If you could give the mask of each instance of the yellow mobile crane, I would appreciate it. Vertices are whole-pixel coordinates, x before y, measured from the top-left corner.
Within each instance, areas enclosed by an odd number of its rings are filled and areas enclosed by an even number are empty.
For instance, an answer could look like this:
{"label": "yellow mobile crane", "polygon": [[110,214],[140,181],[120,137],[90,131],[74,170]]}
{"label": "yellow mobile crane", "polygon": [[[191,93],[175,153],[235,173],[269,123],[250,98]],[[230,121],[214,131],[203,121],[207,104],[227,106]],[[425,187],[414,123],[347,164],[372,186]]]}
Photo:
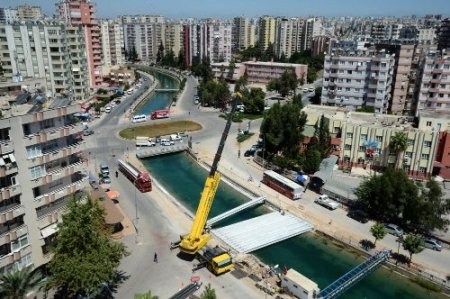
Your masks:
{"label": "yellow mobile crane", "polygon": [[221,176],[217,169],[224,147],[231,125],[232,117],[236,108],[237,98],[242,97],[238,91],[233,98],[231,111],[220,140],[219,146],[214,158],[213,163],[203,189],[200,200],[191,229],[190,233],[182,237],[180,241],[171,244],[171,249],[179,247],[181,252],[190,255],[195,255],[200,261],[195,270],[205,266],[212,272],[217,275],[227,272],[233,268],[231,256],[224,250],[218,247],[212,248],[205,246],[211,238],[210,234],[204,230],[220,180]]}

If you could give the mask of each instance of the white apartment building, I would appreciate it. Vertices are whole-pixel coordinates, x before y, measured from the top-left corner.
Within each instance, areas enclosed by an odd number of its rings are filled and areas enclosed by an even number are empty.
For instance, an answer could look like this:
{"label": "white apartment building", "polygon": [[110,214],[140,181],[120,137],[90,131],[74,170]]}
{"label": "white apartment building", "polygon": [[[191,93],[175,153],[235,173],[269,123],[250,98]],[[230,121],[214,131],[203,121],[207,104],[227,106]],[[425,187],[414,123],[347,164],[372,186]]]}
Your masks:
{"label": "white apartment building", "polygon": [[209,57],[211,62],[227,62],[231,61],[232,47],[232,24],[214,20],[207,22],[203,28],[205,31],[204,37],[205,37],[203,46],[204,48],[204,53]]}
{"label": "white apartment building", "polygon": [[306,28],[304,19],[296,18],[283,18],[277,20],[277,24],[275,50],[277,56],[279,57],[283,55],[288,58],[294,53],[304,50],[306,46],[304,37]]}
{"label": "white apartment building", "polygon": [[430,28],[427,27],[423,28],[418,28],[418,30],[417,41],[421,44],[432,44],[435,42],[436,38],[436,28]]}
{"label": "white apartment building", "polygon": [[9,117],[0,119],[0,273],[15,271],[27,266],[39,267],[49,262],[51,258],[49,248],[54,242],[57,230],[57,224],[65,210],[66,205],[76,192],[82,191],[88,184],[86,160],[82,157],[82,127],[73,115],[80,110],[80,105],[67,105],[67,100],[49,102],[44,105],[32,105],[28,104],[16,105],[15,114]]}
{"label": "white apartment building", "polygon": [[104,20],[100,21],[101,39],[102,44],[103,62],[105,66],[110,67],[118,65],[123,65],[126,61],[125,54],[123,49],[124,43],[123,28],[122,23],[120,19],[116,19],[114,20]]}
{"label": "white apartment building", "polygon": [[313,45],[313,41],[315,37],[322,35],[323,28],[322,27],[322,23],[321,19],[317,18],[311,18],[306,20],[304,31],[302,45],[302,49],[300,50],[308,50],[312,49]]}
{"label": "white apartment building", "polygon": [[142,61],[151,62],[155,62],[156,60],[158,49],[163,40],[164,17],[158,16],[147,16],[124,16],[122,17],[124,40],[125,49],[128,53],[134,48],[136,51],[138,56]]}
{"label": "white apartment building", "polygon": [[423,69],[417,107],[416,114],[423,110],[433,111],[445,113],[450,113],[450,57],[445,50],[437,51],[433,49],[429,51],[422,65]]}
{"label": "white apartment building", "polygon": [[[302,110],[308,115],[307,126],[314,126],[323,114],[326,119],[332,136],[340,138],[339,157],[339,164],[344,167],[360,167],[368,169],[382,170],[387,167],[399,166],[412,177],[421,178],[429,178],[432,174],[435,157],[435,151],[439,138],[439,131],[432,127],[424,127],[420,129],[413,128],[406,117],[390,115],[373,114],[349,111],[343,108],[309,105]],[[397,155],[391,151],[389,146],[392,138],[398,131],[406,134],[408,138],[408,148],[396,163]]]}
{"label": "white apartment building", "polygon": [[266,48],[270,45],[268,44],[274,44],[276,39],[276,20],[274,17],[268,16],[264,16],[260,18],[259,23],[259,36],[258,40],[261,45],[262,45],[263,49],[268,49]]}
{"label": "white apartment building", "polygon": [[364,106],[373,107],[376,113],[386,113],[391,99],[391,89],[395,55],[386,54],[384,50],[376,51],[375,49],[367,48],[362,50],[342,49],[332,49],[331,53],[325,56],[323,84],[321,102],[325,105],[332,105],[345,107],[351,110],[355,110]]}
{"label": "white apartment building", "polygon": [[17,9],[9,8],[0,8],[0,23],[5,23],[9,24],[19,20],[18,17],[18,13]]}
{"label": "white apartment building", "polygon": [[16,78],[19,82],[23,78],[46,78],[47,97],[67,96],[77,100],[86,99],[89,89],[87,73],[87,64],[82,32],[80,28],[66,25],[55,22],[51,23],[39,22],[20,24],[0,24],[0,59],[6,79]]}
{"label": "white apartment building", "polygon": [[24,5],[20,5],[18,6],[17,7],[17,16],[20,21],[37,20],[41,19],[43,16],[41,9],[42,8],[38,6]]}

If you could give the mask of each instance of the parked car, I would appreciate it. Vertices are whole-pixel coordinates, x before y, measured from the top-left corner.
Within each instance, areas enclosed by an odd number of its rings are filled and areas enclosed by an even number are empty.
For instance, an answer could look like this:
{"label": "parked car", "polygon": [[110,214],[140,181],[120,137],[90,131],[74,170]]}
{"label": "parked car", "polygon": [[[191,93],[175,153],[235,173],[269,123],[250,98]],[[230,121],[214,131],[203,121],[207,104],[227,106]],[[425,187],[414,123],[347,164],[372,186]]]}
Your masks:
{"label": "parked car", "polygon": [[175,141],[168,140],[164,140],[166,141],[161,141],[161,145],[164,146],[168,146],[176,144],[173,142]]}
{"label": "parked car", "polygon": [[315,204],[316,203],[331,210],[334,210],[338,208],[339,207],[339,203],[332,199],[327,196],[329,195],[323,194],[325,195],[321,195],[315,200]]}
{"label": "parked car", "polygon": [[110,106],[106,106],[105,108],[105,112],[108,113],[110,113],[112,109]]}
{"label": "parked car", "polygon": [[100,171],[103,176],[108,176],[110,172],[109,171],[108,163],[107,165],[105,162],[101,162],[103,163],[100,163]]}
{"label": "parked car", "polygon": [[442,250],[442,246],[443,247],[441,242],[435,239],[431,238],[428,238],[424,240],[425,247],[433,250],[440,251]]}
{"label": "parked car", "polygon": [[315,91],[314,87],[310,87],[309,86],[308,91],[311,92]]}
{"label": "parked car", "polygon": [[111,184],[111,180],[109,176],[103,176],[101,179],[101,183],[104,184]]}
{"label": "parked car", "polygon": [[352,209],[348,212],[347,216],[361,223],[367,223],[369,220],[367,213],[361,210],[353,209]]}
{"label": "parked car", "polygon": [[83,130],[83,134],[84,136],[88,136],[94,134],[94,131],[92,129],[86,128],[88,129]]}
{"label": "parked car", "polygon": [[402,236],[404,232],[403,231],[400,227],[394,224],[385,224],[385,228],[386,232],[398,237]]}
{"label": "parked car", "polygon": [[253,147],[245,151],[244,155],[245,157],[254,156],[254,155],[256,152],[256,148],[253,148]]}

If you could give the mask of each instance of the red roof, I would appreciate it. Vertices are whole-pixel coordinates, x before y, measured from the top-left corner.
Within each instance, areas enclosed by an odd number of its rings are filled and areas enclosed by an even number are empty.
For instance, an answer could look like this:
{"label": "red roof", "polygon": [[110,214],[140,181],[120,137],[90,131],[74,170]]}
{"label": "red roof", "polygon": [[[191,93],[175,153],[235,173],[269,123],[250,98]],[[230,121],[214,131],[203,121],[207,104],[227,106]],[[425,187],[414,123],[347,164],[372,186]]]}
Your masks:
{"label": "red roof", "polygon": [[341,143],[341,139],[339,138],[332,138],[331,140],[331,144],[334,145],[339,146]]}

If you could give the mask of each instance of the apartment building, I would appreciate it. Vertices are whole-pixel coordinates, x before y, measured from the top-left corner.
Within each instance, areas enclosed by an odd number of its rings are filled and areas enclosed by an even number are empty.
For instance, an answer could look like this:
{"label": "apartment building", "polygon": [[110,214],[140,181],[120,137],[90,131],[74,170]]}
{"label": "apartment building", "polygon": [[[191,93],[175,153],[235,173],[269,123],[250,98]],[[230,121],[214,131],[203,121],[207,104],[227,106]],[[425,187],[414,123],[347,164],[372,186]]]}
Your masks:
{"label": "apartment building", "polygon": [[41,7],[37,6],[25,5],[20,5],[16,7],[17,11],[17,16],[20,21],[24,21],[37,20],[43,18],[43,13],[42,15]]}
{"label": "apartment building", "polygon": [[322,35],[322,23],[321,19],[317,18],[311,18],[306,20],[305,25],[303,36],[302,48],[300,49],[303,51],[312,49],[313,45],[313,41],[315,37]]}
{"label": "apartment building", "polygon": [[445,18],[447,19],[442,20],[440,26],[438,27],[437,34],[438,49],[450,49],[450,18]]}
{"label": "apartment building", "polygon": [[104,66],[109,68],[114,66],[121,65],[125,64],[126,60],[124,50],[123,48],[124,44],[123,26],[122,25],[121,19],[116,19],[114,20],[101,20],[100,22],[102,47],[103,59]]}
{"label": "apartment building", "polygon": [[260,18],[259,23],[259,37],[258,42],[262,45],[263,49],[268,49],[266,48],[270,45],[268,44],[274,44],[276,39],[276,19],[273,17],[268,16],[264,16]]}
{"label": "apartment building", "polygon": [[135,49],[140,60],[148,62],[156,62],[157,53],[160,45],[163,41],[163,29],[165,21],[164,17],[158,16],[142,15],[144,16],[123,16],[122,18],[125,50],[129,52],[133,49]]}
{"label": "apartment building", "polygon": [[172,50],[176,58],[178,56],[183,47],[182,48],[183,42],[183,34],[182,32],[183,28],[181,23],[179,22],[168,22],[164,24],[163,29],[163,44],[165,52],[166,53],[171,50]]}
{"label": "apartment building", "polygon": [[231,23],[229,23],[217,20],[213,20],[207,22],[203,28],[205,33],[204,34],[205,39],[203,44],[200,45],[204,47],[204,52],[209,58],[211,62],[227,62],[231,61],[232,47],[232,27]]}
{"label": "apartment building", "polygon": [[80,26],[84,35],[84,40],[87,62],[89,83],[91,88],[95,88],[101,85],[102,81],[102,47],[100,39],[100,27],[95,15],[95,4],[89,0],[61,0],[60,2],[56,3],[57,13],[60,19],[67,24],[75,26]]}
{"label": "apartment building", "polygon": [[[339,164],[345,167],[360,167],[368,169],[382,170],[388,167],[400,167],[412,177],[419,178],[429,178],[434,170],[435,152],[439,139],[439,132],[431,127],[413,128],[406,117],[390,115],[373,114],[349,111],[343,108],[309,105],[302,110],[308,115],[307,126],[314,126],[323,114],[326,119],[332,136],[340,138],[339,157]],[[390,143],[393,137],[398,131],[406,134],[408,138],[408,147],[397,162],[397,155],[390,150]]]}
{"label": "apartment building", "polygon": [[18,17],[17,12],[18,14],[17,9],[9,8],[1,8],[0,6],[0,23],[5,23],[9,24],[19,20]]}
{"label": "apartment building", "polygon": [[245,17],[237,17],[233,19],[232,34],[232,51],[235,52],[242,50],[255,45],[255,41],[256,29],[255,25],[251,23],[249,19]]}
{"label": "apartment building", "polygon": [[450,113],[450,57],[445,50],[439,51],[435,51],[434,49],[430,49],[427,54],[422,66],[423,70],[421,80],[420,90],[418,98],[418,104],[416,114],[423,110],[433,111],[445,113]]}
{"label": "apartment building", "polygon": [[383,21],[381,22],[377,22],[373,23],[371,27],[371,31],[370,35],[373,40],[379,40],[383,41],[388,40],[394,40],[399,39],[401,31],[404,25],[395,23],[390,23]]}
{"label": "apartment building", "polygon": [[0,59],[3,69],[3,77],[7,80],[13,79],[20,81],[24,78],[45,78],[47,97],[67,96],[76,100],[86,99],[89,91],[84,43],[83,35],[81,28],[67,25],[56,22],[30,22],[22,24],[0,24]]}
{"label": "apartment building", "polygon": [[288,58],[294,53],[302,51],[306,47],[304,38],[305,34],[306,24],[304,19],[296,18],[282,18],[277,20],[275,51],[276,54],[279,58],[283,55]]}
{"label": "apartment building", "polygon": [[[80,111],[80,105],[70,105],[68,100],[54,100],[44,104],[38,101],[31,104],[16,104],[13,115],[0,119],[0,273],[15,271],[31,265],[38,267],[50,262],[49,247],[53,244],[57,230],[57,224],[65,210],[66,205],[73,195],[85,188],[88,183],[86,168],[86,162],[82,154],[82,125],[76,121],[74,114]],[[6,100],[0,97],[0,101]]]}
{"label": "apartment building", "polygon": [[322,104],[346,107],[351,110],[355,110],[364,106],[373,107],[376,113],[387,113],[391,98],[391,89],[395,55],[387,54],[384,49],[379,51],[373,48],[355,49],[344,49],[334,48],[329,55],[325,55],[323,84],[321,100]]}

